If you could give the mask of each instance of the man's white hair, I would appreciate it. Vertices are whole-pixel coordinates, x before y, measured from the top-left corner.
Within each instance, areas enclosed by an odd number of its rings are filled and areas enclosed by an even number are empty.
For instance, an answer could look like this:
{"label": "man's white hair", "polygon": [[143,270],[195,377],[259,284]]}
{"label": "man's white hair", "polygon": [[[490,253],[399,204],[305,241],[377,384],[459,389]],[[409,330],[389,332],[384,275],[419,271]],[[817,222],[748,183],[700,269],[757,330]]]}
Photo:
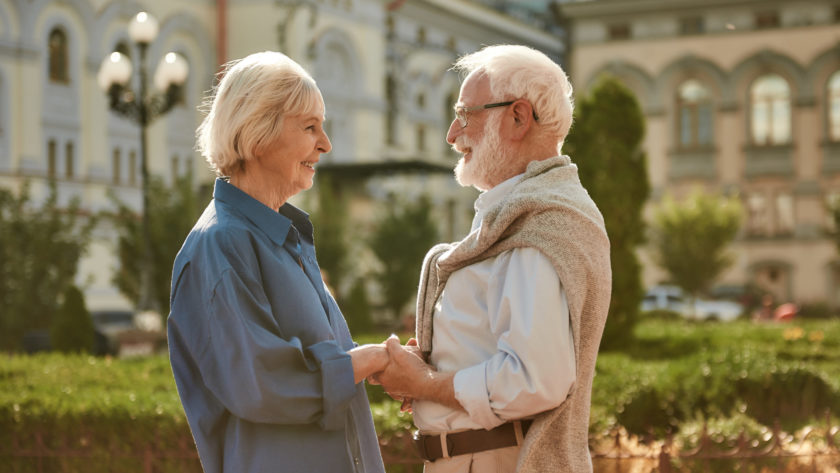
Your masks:
{"label": "man's white hair", "polygon": [[500,101],[518,99],[525,99],[530,102],[538,119],[538,126],[558,140],[558,152],[571,126],[573,115],[572,87],[566,74],[561,67],[540,51],[522,45],[493,45],[464,56],[456,61],[452,69],[467,75],[474,72],[484,73],[488,78],[493,99]]}
{"label": "man's white hair", "polygon": [[324,102],[313,78],[297,63],[282,53],[267,51],[249,55],[243,59],[232,61],[225,65],[223,77],[218,85],[205,100],[202,109],[209,111],[196,132],[198,149],[219,176],[230,176],[241,170],[245,162],[259,156],[281,139],[280,133],[283,117],[311,113]]}

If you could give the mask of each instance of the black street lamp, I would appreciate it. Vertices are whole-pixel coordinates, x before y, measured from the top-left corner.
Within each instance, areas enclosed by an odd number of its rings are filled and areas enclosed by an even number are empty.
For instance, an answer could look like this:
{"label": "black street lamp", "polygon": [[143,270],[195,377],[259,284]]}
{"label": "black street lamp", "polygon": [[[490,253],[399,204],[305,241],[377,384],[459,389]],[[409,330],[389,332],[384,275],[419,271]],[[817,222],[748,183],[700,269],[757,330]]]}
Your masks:
{"label": "black street lamp", "polygon": [[142,225],[143,251],[140,268],[140,280],[139,311],[159,311],[151,289],[153,263],[149,221],[149,177],[147,153],[147,127],[155,119],[167,113],[180,99],[182,86],[188,74],[188,65],[185,59],[177,53],[171,52],[167,53],[158,65],[154,79],[155,91],[150,94],[147,85],[146,53],[149,45],[158,34],[158,24],[155,18],[145,12],[139,12],[129,24],[129,36],[136,45],[139,52],[137,64],[139,84],[136,94],[130,87],[133,67],[129,58],[120,52],[113,52],[103,61],[98,74],[98,85],[108,94],[110,109],[130,119],[138,124],[140,129],[140,158],[142,186]]}

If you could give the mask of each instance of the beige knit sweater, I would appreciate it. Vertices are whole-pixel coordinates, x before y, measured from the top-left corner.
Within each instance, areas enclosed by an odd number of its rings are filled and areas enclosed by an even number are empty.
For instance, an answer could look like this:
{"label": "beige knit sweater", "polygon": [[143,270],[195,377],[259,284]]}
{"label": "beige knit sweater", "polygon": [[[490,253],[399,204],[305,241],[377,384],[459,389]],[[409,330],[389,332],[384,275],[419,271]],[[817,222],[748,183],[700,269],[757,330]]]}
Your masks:
{"label": "beige knit sweater", "polygon": [[524,175],[502,202],[488,211],[480,227],[458,243],[437,245],[430,250],[423,263],[417,303],[417,337],[422,351],[431,353],[433,310],[450,274],[456,270],[511,249],[521,247],[535,247],[550,259],[566,292],[575,349],[577,378],[565,401],[555,409],[539,414],[527,435],[518,461],[517,472],[591,472],[592,468],[588,445],[588,430],[591,390],[596,358],[610,302],[611,276],[608,239],[601,214],[579,180],[576,166],[565,156],[530,162]]}

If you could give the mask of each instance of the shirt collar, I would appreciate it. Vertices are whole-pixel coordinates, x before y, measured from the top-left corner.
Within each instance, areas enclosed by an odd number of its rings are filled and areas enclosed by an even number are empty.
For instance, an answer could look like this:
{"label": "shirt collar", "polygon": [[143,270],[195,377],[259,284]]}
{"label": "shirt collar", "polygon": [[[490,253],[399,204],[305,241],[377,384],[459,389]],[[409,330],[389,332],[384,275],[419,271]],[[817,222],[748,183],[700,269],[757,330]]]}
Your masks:
{"label": "shirt collar", "polygon": [[492,188],[480,194],[474,203],[475,215],[472,224],[471,231],[477,229],[480,225],[483,218],[488,210],[500,202],[507,196],[524,173],[512,177],[506,180]]}
{"label": "shirt collar", "polygon": [[213,197],[220,202],[230,205],[268,235],[273,240],[281,246],[285,241],[292,224],[304,238],[311,242],[313,230],[307,213],[286,202],[278,211],[273,210],[222,178],[217,178],[215,182]]}

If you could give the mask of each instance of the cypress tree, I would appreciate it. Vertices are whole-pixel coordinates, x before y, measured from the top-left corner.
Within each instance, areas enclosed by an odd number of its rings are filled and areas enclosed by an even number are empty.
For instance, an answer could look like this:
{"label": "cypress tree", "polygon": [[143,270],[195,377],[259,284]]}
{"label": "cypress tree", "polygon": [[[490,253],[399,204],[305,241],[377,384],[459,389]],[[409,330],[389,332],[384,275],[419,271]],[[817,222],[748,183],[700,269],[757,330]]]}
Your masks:
{"label": "cypress tree", "polygon": [[64,291],[62,304],[53,320],[50,330],[50,341],[53,349],[64,352],[89,352],[93,348],[94,340],[94,326],[91,316],[86,307],[83,294],[76,286],[71,285]]}
{"label": "cypress tree", "polygon": [[641,146],[645,131],[644,116],[634,95],[614,78],[602,78],[588,95],[577,102],[574,124],[562,150],[578,164],[581,181],[603,214],[611,246],[612,294],[608,318],[601,346],[605,349],[614,349],[627,342],[637,318],[642,297],[641,267],[635,249],[644,242],[645,226],[642,215],[643,206],[649,195],[650,189],[647,172],[646,156]]}

